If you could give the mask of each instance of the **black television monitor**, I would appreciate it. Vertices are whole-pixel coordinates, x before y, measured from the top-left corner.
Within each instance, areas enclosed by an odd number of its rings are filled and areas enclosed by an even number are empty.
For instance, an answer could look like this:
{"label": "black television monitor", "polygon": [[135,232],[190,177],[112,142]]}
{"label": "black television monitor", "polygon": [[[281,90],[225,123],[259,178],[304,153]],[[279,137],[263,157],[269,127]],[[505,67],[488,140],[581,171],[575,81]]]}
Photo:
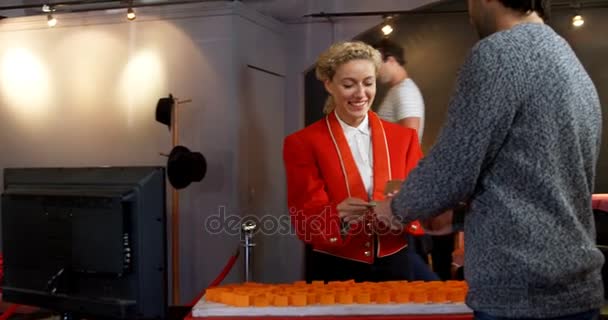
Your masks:
{"label": "black television monitor", "polygon": [[2,194],[2,247],[4,262],[3,300],[10,302],[41,307],[74,316],[98,319],[161,319],[165,317],[167,305],[167,265],[164,169],[159,167],[101,167],[97,168],[18,168],[4,170],[4,190]]}

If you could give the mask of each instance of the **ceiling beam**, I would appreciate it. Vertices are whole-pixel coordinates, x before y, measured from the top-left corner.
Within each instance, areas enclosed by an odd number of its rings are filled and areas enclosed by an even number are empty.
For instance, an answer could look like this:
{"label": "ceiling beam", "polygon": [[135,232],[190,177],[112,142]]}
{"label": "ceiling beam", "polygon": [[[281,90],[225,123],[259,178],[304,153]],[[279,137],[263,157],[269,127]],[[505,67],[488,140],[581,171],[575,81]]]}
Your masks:
{"label": "ceiling beam", "polygon": [[[48,5],[53,8],[57,12],[78,12],[97,11],[127,8],[152,7],[198,3],[206,2],[233,1],[231,0],[180,0],[170,1],[151,3],[147,3],[135,1],[115,0],[79,0],[77,1],[56,1],[58,2],[44,1],[39,4],[29,4],[9,6],[0,7],[0,12],[9,10],[28,9],[40,8],[41,13],[42,15],[42,5]],[[104,6],[85,7],[89,5],[96,5],[98,4],[109,4]]]}
{"label": "ceiling beam", "polygon": [[[340,12],[330,13],[322,12],[304,15],[303,17],[321,18],[342,17],[373,16],[409,15],[443,14],[467,13],[467,9],[453,10],[432,9],[436,6],[432,5],[428,8],[399,11],[380,11],[358,12]],[[569,3],[552,4],[551,9],[553,11],[561,11],[577,9],[582,10],[587,9],[608,8],[608,1],[590,1],[586,3],[582,0],[579,6],[574,6]]]}
{"label": "ceiling beam", "polygon": [[54,7],[58,6],[75,5],[85,5],[103,3],[122,2],[119,0],[80,0],[78,1],[56,1],[58,2],[45,1],[38,4],[24,4],[20,5],[4,6],[0,7],[0,11],[8,10],[27,9],[36,8],[40,8],[44,5],[54,6]]}
{"label": "ceiling beam", "polygon": [[361,12],[351,12],[331,13],[327,13],[323,12],[305,15],[304,17],[322,18],[335,17],[344,17],[367,16],[378,16],[401,15],[422,14],[453,13],[466,13],[466,10],[458,10],[440,11],[424,10],[426,11],[409,10],[407,11],[383,11]]}

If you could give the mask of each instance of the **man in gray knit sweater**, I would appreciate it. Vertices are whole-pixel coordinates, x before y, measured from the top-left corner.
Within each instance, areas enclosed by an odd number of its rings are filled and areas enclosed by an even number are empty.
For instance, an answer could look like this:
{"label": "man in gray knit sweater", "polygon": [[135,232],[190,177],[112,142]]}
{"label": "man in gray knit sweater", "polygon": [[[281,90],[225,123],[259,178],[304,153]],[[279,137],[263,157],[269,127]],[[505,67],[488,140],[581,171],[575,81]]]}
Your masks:
{"label": "man in gray knit sweater", "polygon": [[380,219],[391,219],[393,214],[404,223],[418,219],[427,223],[429,232],[441,233],[445,224],[459,224],[463,213],[455,209],[463,201],[469,206],[463,219],[466,243],[465,258],[465,277],[469,285],[467,304],[475,311],[476,319],[528,318],[594,319],[604,301],[600,270],[605,260],[595,245],[595,230],[591,201],[601,133],[601,115],[598,95],[590,78],[566,41],[542,22],[544,0],[468,0],[471,20],[482,38],[471,51],[460,71],[455,92],[450,103],[447,121],[434,147],[411,173],[395,198],[377,204],[376,213]]}

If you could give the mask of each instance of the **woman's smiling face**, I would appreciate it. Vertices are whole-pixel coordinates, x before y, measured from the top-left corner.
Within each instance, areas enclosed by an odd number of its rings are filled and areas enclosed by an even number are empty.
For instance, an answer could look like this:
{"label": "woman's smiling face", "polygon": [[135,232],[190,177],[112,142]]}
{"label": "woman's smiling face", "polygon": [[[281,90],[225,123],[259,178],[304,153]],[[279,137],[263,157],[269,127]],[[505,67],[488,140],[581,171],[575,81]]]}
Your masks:
{"label": "woman's smiling face", "polygon": [[341,119],[348,124],[355,127],[359,125],[369,110],[373,102],[376,92],[376,70],[373,62],[365,59],[357,59],[346,62],[338,67],[332,79],[324,82],[326,90],[332,95],[336,112]]}

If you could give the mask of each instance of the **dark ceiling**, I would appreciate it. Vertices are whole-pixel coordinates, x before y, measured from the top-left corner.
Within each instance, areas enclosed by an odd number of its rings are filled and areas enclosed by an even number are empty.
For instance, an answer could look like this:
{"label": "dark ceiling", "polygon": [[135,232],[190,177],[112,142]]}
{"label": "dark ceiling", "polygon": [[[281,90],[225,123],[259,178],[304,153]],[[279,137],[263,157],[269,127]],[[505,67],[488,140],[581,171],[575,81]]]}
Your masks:
{"label": "dark ceiling", "polygon": [[[562,10],[573,9],[577,7],[581,9],[588,8],[608,8],[608,0],[551,0],[551,5],[553,10]],[[429,5],[424,8],[419,9],[421,10],[442,11],[467,11],[467,0],[444,0]]]}

